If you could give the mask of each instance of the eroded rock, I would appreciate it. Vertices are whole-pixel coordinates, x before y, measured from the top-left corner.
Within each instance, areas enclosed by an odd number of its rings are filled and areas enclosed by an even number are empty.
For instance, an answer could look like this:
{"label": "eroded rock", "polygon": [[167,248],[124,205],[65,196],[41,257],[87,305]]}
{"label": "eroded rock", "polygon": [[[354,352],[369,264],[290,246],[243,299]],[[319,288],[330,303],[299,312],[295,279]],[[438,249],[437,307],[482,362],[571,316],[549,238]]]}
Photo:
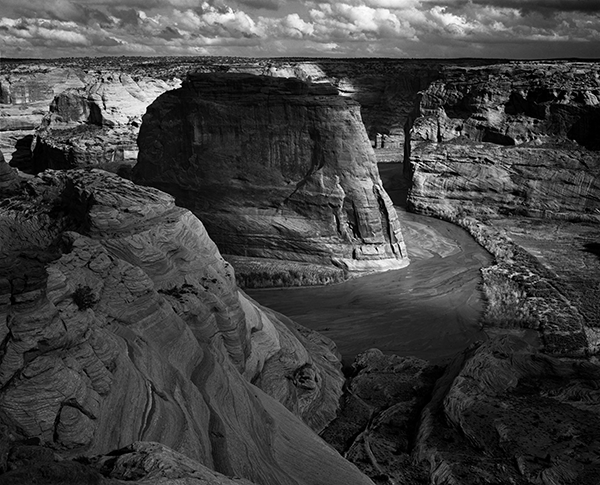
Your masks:
{"label": "eroded rock", "polygon": [[[26,194],[3,200],[0,218],[2,255],[0,329],[3,342],[0,366],[0,405],[4,422],[15,430],[14,439],[35,438],[66,456],[104,454],[139,440],[158,441],[220,473],[245,477],[257,483],[369,483],[276,399],[305,419],[315,429],[320,429],[334,416],[343,379],[333,345],[324,338],[311,335],[272,312],[261,309],[236,288],[233,270],[222,258],[198,219],[189,212],[176,206],[172,197],[155,189],[140,187],[104,171],[45,172],[27,183]],[[257,383],[268,395],[249,381]]]}
{"label": "eroded rock", "polygon": [[410,137],[407,141],[407,154],[414,183],[408,202],[417,210],[448,217],[458,213],[486,217],[518,215],[559,219],[576,219],[599,220],[600,160],[597,132],[600,122],[598,66],[593,63],[552,62],[516,62],[484,67],[448,68],[442,71],[441,80],[434,82],[422,95],[410,126]]}
{"label": "eroded rock", "polygon": [[448,369],[437,385],[434,398],[423,412],[416,457],[429,463],[431,479],[434,483],[478,484],[483,482],[498,484],[568,483],[595,483],[600,469],[598,423],[600,402],[596,383],[600,370],[597,365],[584,361],[559,360],[540,353],[521,340],[509,335],[491,340],[459,357]]}
{"label": "eroded rock", "polygon": [[323,84],[311,85],[296,79],[236,75],[192,74],[182,88],[164,94],[150,106],[144,118],[138,141],[141,151],[132,176],[137,182],[158,187],[174,195],[179,203],[193,211],[203,222],[224,254],[339,265],[350,271],[386,270],[405,266],[408,262],[399,224],[392,203],[382,187],[372,150],[361,122],[358,104],[339,96],[333,87]]}
{"label": "eroded rock", "polygon": [[136,140],[142,116],[148,105],[162,93],[179,85],[179,80],[166,81],[144,77],[135,79],[129,74],[116,72],[108,72],[92,77],[84,87],[67,89],[56,96],[51,103],[49,113],[45,116],[37,133],[33,155],[33,172],[37,173],[48,168],[57,169],[65,169],[95,167],[115,171],[128,171],[135,163],[137,152]]}

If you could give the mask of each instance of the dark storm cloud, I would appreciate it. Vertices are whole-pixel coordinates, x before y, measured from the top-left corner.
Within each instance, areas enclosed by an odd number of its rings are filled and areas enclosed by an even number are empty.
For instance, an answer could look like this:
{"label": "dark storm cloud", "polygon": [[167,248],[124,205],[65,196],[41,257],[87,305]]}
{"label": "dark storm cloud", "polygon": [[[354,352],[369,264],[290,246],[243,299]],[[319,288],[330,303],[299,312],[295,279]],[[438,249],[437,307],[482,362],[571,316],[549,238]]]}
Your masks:
{"label": "dark storm cloud", "polygon": [[238,4],[247,6],[252,8],[259,9],[263,9],[275,11],[279,9],[285,2],[284,0],[238,0]]}
{"label": "dark storm cloud", "polygon": [[[600,0],[490,0],[472,0],[472,3],[476,5],[505,8],[512,8],[520,10],[525,13],[536,12],[547,14],[566,12],[578,12],[590,14],[600,13]],[[466,5],[469,2],[459,2]]]}
{"label": "dark storm cloud", "polygon": [[170,40],[183,37],[180,32],[176,29],[169,26],[167,26],[158,36],[166,40]]}
{"label": "dark storm cloud", "polygon": [[130,26],[137,27],[139,24],[139,17],[136,9],[130,8],[109,7],[108,11],[112,15],[118,19],[119,19],[121,26]]}

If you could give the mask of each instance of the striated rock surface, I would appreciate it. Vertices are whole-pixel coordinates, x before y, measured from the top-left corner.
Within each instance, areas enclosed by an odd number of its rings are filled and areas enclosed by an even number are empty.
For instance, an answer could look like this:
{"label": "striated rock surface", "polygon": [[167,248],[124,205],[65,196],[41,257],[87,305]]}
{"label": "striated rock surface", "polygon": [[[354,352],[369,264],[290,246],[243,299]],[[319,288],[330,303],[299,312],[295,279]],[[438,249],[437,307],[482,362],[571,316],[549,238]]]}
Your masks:
{"label": "striated rock surface", "polygon": [[256,483],[324,484],[371,483],[325,444],[289,409],[319,431],[334,417],[343,379],[330,342],[257,305],[237,289],[232,268],[222,259],[197,217],[175,205],[172,197],[154,189],[140,187],[104,171],[71,171],[63,172],[48,171],[28,182],[24,194],[3,200],[1,211],[0,331],[3,343],[0,364],[0,415],[12,441],[34,438],[65,456],[104,454],[139,440],[159,442],[220,473],[245,478]]}
{"label": "striated rock surface", "polygon": [[517,62],[484,67],[445,68],[440,80],[435,82],[422,94],[410,128],[406,149],[414,182],[408,201],[418,211],[450,216],[459,212],[477,216],[494,217],[513,214],[549,218],[598,220],[600,212],[600,163],[598,129],[600,125],[600,67],[597,63],[557,62]]}
{"label": "striated rock surface", "polygon": [[182,88],[164,94],[150,106],[144,118],[138,141],[140,152],[132,177],[139,183],[155,186],[176,196],[179,203],[193,211],[205,224],[210,235],[225,254],[337,265],[351,271],[366,271],[400,268],[408,263],[400,228],[392,203],[382,187],[375,161],[356,103],[339,96],[333,87],[320,84],[313,86],[300,80],[246,75],[192,74]]}

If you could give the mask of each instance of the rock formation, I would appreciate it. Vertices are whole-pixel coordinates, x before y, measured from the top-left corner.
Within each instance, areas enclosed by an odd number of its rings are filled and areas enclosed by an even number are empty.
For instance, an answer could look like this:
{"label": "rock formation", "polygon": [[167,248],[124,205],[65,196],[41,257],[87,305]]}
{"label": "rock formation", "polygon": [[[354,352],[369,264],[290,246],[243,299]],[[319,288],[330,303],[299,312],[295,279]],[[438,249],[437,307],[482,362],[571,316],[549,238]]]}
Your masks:
{"label": "rock formation", "polygon": [[49,168],[60,169],[95,167],[115,171],[126,169],[134,165],[137,157],[136,140],[142,116],[148,105],[164,92],[178,86],[179,80],[173,80],[168,83],[159,79],[143,78],[134,78],[128,74],[116,72],[102,74],[95,77],[83,87],[67,89],[56,96],[50,106],[50,111],[44,118],[38,132],[33,153],[33,173]]}
{"label": "rock formation", "polygon": [[600,367],[585,361],[559,360],[537,352],[521,340],[506,336],[491,340],[457,358],[438,382],[432,400],[423,411],[414,458],[429,465],[431,483],[459,483],[463,485],[486,483],[511,484],[562,483],[596,484],[600,469],[600,442],[597,431],[600,424],[600,397],[597,389]]}
{"label": "rock formation", "polygon": [[246,75],[198,74],[190,76],[181,89],[165,93],[152,104],[144,116],[138,142],[141,151],[132,176],[136,182],[157,187],[174,195],[180,204],[192,210],[205,224],[209,233],[224,254],[338,265],[350,271],[382,270],[402,267],[408,263],[399,224],[392,203],[382,187],[372,151],[356,103],[339,96],[334,88],[323,85],[313,86],[298,80]]}
{"label": "rock formation", "polygon": [[17,170],[9,166],[6,162],[1,152],[0,153],[0,193],[4,196],[13,195],[17,190],[20,185],[20,179]]}
{"label": "rock formation", "polygon": [[48,111],[48,107],[53,98],[65,89],[83,87],[90,77],[81,69],[76,67],[67,67],[45,64],[34,64],[24,63],[7,72],[3,72],[0,76],[0,149],[8,162],[14,162],[27,167],[30,163],[33,134],[44,116]]}
{"label": "rock formation", "polygon": [[515,62],[487,67],[448,68],[443,71],[441,80],[435,82],[422,94],[410,128],[410,138],[407,142],[407,156],[412,171],[413,185],[409,198],[410,203],[418,211],[449,215],[458,212],[479,216],[494,217],[510,214],[550,218],[599,220],[600,164],[598,129],[600,125],[600,68],[595,63],[539,62]]}
{"label": "rock formation", "polygon": [[515,336],[502,336],[475,344],[454,358],[444,370],[418,359],[382,355],[379,351],[369,350],[358,357],[343,400],[341,413],[322,435],[377,483],[400,484],[449,484],[472,485],[486,483],[499,485],[568,484],[596,484],[600,470],[600,441],[598,431],[600,416],[600,398],[597,381],[600,376],[600,365],[583,360],[559,359],[543,354]]}
{"label": "rock formation", "polygon": [[1,202],[0,334],[3,343],[0,364],[0,417],[11,442],[35,439],[64,457],[103,454],[139,440],[157,441],[224,475],[243,477],[259,484],[282,483],[317,484],[371,483],[318,438],[290,409],[318,431],[334,417],[343,380],[332,343],[257,305],[237,289],[232,269],[221,257],[197,217],[175,205],[172,197],[155,189],[142,188],[105,171],[47,171],[27,182],[23,192]]}

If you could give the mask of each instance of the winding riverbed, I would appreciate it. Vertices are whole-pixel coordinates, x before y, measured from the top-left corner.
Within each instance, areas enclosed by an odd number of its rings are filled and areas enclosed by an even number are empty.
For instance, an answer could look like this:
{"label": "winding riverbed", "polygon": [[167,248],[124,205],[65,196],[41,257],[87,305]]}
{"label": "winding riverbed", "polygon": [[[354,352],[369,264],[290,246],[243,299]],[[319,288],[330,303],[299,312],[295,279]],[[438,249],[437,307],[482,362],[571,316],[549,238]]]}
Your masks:
{"label": "winding riverbed", "polygon": [[370,348],[378,348],[384,352],[405,356],[410,355],[435,361],[443,360],[468,346],[471,342],[486,338],[478,323],[483,306],[479,289],[480,277],[479,268],[490,263],[492,257],[463,230],[456,226],[433,218],[409,213],[403,208],[406,197],[406,184],[402,178],[402,164],[380,164],[380,173],[386,189],[396,205],[411,263],[407,268],[361,277],[334,286],[256,290],[247,290],[248,294],[258,302],[290,317],[306,327],[316,330],[335,341],[346,363],[351,362],[358,353]]}

